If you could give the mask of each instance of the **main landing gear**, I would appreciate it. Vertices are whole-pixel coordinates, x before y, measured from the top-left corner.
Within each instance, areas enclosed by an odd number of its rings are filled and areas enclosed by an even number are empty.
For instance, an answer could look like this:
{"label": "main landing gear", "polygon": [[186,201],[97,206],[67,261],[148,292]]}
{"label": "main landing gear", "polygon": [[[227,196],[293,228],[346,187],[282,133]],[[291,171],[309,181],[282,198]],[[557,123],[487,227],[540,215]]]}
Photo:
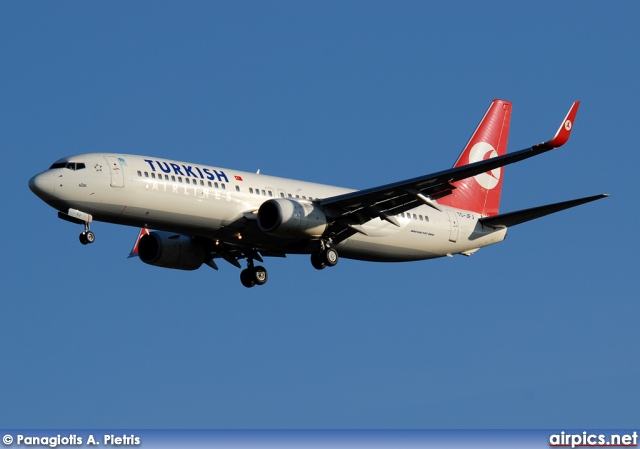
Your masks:
{"label": "main landing gear", "polygon": [[318,270],[321,270],[328,266],[329,267],[335,266],[338,262],[339,258],[337,250],[331,247],[326,247],[318,252],[311,254],[311,260],[312,266]]}
{"label": "main landing gear", "polygon": [[[240,278],[242,285],[248,288],[263,285],[267,282],[268,278],[267,270],[262,266],[254,266],[254,261],[250,258],[247,263],[247,268],[241,271]],[[325,248],[315,253],[311,253],[311,262],[314,268],[321,270],[327,267],[334,267],[338,262],[339,258],[337,250],[335,248],[325,246]]]}
{"label": "main landing gear", "polygon": [[250,288],[256,285],[264,285],[268,279],[268,275],[267,271],[264,267],[260,266],[254,266],[253,260],[249,258],[247,268],[241,271],[240,278],[241,282],[245,287]]}

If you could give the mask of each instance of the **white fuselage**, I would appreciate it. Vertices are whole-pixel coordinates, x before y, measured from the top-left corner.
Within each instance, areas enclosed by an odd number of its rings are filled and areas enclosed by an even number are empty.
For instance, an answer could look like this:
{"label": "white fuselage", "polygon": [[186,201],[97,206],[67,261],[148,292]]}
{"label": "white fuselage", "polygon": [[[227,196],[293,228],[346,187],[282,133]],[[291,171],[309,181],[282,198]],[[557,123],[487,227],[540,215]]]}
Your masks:
{"label": "white fuselage", "polygon": [[[40,197],[53,207],[66,214],[70,207],[92,215],[94,220],[167,231],[229,242],[235,239],[255,246],[258,250],[291,253],[310,253],[312,249],[306,240],[270,236],[260,231],[255,224],[257,210],[264,201],[277,198],[290,198],[300,202],[310,202],[354,191],[349,189],[234,170],[135,155],[90,153],[65,158],[56,163],[75,162],[77,168],[51,168],[33,178],[31,182],[38,187]],[[395,217],[399,226],[377,218],[359,227],[361,231],[339,244],[340,256],[348,258],[376,261],[407,261],[433,258],[462,253],[468,255],[481,247],[502,241],[507,230],[482,226],[477,220],[482,217],[477,213],[442,206],[440,211],[425,204]]]}

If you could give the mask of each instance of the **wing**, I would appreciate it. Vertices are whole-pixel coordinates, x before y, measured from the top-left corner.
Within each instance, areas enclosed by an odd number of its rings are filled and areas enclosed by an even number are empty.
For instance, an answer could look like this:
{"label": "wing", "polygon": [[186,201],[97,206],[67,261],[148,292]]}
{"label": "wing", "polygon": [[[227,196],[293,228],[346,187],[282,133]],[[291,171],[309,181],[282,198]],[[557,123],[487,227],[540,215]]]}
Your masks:
{"label": "wing", "polygon": [[580,102],[576,100],[573,104],[554,137],[550,140],[516,152],[466,165],[381,186],[323,199],[319,203],[333,220],[326,233],[336,243],[344,240],[358,232],[364,233],[358,226],[376,218],[389,221],[395,225],[399,225],[394,216],[416,207],[421,204],[426,204],[436,209],[440,210],[435,200],[450,194],[455,187],[451,183],[470,177],[538,155],[561,146],[568,141]]}

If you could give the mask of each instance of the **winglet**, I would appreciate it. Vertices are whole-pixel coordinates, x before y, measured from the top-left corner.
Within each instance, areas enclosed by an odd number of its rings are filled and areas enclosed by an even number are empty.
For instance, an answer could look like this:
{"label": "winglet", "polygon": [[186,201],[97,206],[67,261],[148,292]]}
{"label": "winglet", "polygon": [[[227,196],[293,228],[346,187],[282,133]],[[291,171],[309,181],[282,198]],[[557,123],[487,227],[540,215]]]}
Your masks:
{"label": "winglet", "polygon": [[128,258],[137,257],[138,255],[138,249],[141,238],[145,235],[147,235],[151,232],[146,228],[142,228],[140,231],[135,243],[128,257]]}
{"label": "winglet", "polygon": [[565,144],[568,140],[572,130],[580,103],[580,101],[574,102],[567,115],[560,126],[555,136],[550,140],[546,142],[537,145],[555,149]]}

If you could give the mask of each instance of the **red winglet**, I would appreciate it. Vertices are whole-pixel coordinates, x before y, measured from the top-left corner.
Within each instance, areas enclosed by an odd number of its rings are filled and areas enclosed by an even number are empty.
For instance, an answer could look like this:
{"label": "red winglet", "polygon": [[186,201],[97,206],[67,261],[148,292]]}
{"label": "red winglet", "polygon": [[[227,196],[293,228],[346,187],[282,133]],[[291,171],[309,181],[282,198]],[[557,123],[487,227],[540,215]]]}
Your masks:
{"label": "red winglet", "polygon": [[132,249],[128,257],[129,258],[138,256],[138,249],[139,243],[141,239],[144,235],[148,235],[150,233],[149,229],[145,228],[142,228]]}
{"label": "red winglet", "polygon": [[580,101],[574,102],[567,115],[560,126],[555,136],[549,141],[539,144],[542,146],[553,148],[557,148],[565,144],[568,140],[571,133],[580,102]]}

